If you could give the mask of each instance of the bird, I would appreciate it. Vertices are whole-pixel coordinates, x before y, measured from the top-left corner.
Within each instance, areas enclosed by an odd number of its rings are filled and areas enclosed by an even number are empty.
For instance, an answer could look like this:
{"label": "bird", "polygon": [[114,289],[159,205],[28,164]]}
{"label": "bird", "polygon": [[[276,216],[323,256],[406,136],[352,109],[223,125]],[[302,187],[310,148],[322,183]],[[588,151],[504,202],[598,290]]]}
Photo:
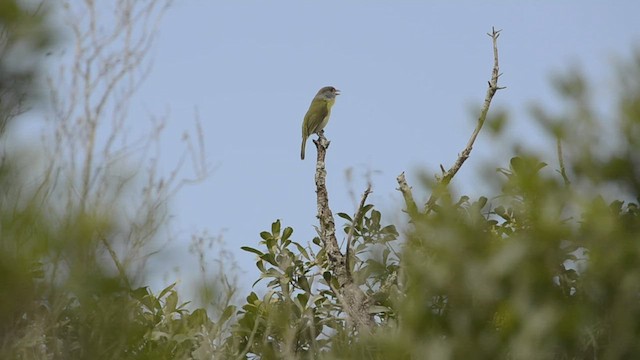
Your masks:
{"label": "bird", "polygon": [[331,114],[331,109],[335,102],[336,96],[341,94],[339,90],[332,86],[325,86],[319,90],[313,99],[306,114],[305,114],[302,126],[302,134],[301,159],[304,160],[306,143],[309,136],[314,133],[319,134],[327,124]]}

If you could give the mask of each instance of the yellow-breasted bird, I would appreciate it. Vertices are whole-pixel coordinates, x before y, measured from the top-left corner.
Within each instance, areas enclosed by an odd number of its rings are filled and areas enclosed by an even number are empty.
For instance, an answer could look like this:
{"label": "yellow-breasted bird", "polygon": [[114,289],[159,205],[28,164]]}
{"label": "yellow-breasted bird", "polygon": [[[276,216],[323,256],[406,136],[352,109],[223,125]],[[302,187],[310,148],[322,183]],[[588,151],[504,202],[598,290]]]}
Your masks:
{"label": "yellow-breasted bird", "polygon": [[311,134],[318,133],[327,125],[331,113],[331,109],[335,102],[336,96],[340,94],[340,91],[331,86],[327,86],[320,89],[314,97],[304,118],[302,126],[302,134],[301,157],[304,161],[306,143],[308,138]]}

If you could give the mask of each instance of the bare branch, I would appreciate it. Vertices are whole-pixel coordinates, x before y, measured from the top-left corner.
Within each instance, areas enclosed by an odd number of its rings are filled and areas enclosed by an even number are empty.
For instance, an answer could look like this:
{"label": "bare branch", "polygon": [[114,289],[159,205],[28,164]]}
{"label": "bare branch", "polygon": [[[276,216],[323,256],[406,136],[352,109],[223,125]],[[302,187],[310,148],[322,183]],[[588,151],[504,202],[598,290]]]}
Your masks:
{"label": "bare branch", "polygon": [[498,80],[501,75],[499,72],[499,68],[497,40],[501,30],[496,30],[492,27],[492,32],[487,34],[492,38],[494,61],[491,79],[488,83],[488,87],[485,98],[476,127],[471,136],[465,148],[458,157],[451,168],[443,172],[442,177],[438,179],[438,183],[431,195],[425,206],[425,213],[429,213],[433,208],[441,193],[448,185],[470,155],[475,141],[485,122],[490,106],[492,100],[496,92],[505,88],[498,86]]}
{"label": "bare branch", "polygon": [[326,186],[326,178],[325,159],[327,149],[330,143],[324,136],[324,132],[320,131],[318,139],[313,141],[317,149],[317,158],[315,179],[316,187],[318,212],[317,216],[320,223],[320,236],[330,264],[330,268],[334,277],[338,280],[339,288],[334,289],[350,322],[354,324],[359,331],[369,332],[369,330],[374,324],[369,312],[369,300],[366,294],[354,282],[348,269],[346,257],[340,251],[335,232],[335,221],[329,206],[328,194]]}

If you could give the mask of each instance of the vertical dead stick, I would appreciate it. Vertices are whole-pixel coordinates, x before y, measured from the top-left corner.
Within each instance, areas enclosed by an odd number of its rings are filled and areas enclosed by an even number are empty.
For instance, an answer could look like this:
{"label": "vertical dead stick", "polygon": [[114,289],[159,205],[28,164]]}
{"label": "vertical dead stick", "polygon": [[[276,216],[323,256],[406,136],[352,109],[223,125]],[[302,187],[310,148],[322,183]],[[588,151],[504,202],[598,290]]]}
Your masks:
{"label": "vertical dead stick", "polygon": [[330,143],[324,136],[325,132],[321,131],[317,140],[313,140],[317,150],[317,156],[315,180],[316,186],[318,214],[317,215],[320,225],[321,240],[329,261],[332,275],[338,279],[339,288],[334,289],[341,303],[350,323],[354,324],[359,331],[369,332],[369,330],[374,324],[369,312],[369,300],[366,294],[354,283],[348,268],[346,258],[340,251],[335,232],[335,221],[329,206],[328,194],[326,186],[326,176],[325,159],[327,149]]}
{"label": "vertical dead stick", "polygon": [[417,206],[415,202],[413,197],[411,188],[408,184],[405,177],[405,173],[403,172],[397,177],[397,181],[399,185],[398,189],[402,194],[405,201],[406,208],[406,212],[409,214],[410,218],[414,218],[418,211]]}

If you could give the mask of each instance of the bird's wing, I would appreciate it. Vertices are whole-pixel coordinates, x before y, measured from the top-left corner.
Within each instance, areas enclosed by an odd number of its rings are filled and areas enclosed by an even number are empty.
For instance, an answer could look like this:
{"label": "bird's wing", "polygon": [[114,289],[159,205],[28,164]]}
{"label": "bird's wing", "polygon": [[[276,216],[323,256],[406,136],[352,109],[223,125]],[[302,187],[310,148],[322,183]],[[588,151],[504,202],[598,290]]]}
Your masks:
{"label": "bird's wing", "polygon": [[317,101],[313,101],[305,117],[305,122],[307,125],[307,134],[308,136],[321,130],[320,127],[323,121],[328,114],[328,109],[326,101],[319,100]]}

